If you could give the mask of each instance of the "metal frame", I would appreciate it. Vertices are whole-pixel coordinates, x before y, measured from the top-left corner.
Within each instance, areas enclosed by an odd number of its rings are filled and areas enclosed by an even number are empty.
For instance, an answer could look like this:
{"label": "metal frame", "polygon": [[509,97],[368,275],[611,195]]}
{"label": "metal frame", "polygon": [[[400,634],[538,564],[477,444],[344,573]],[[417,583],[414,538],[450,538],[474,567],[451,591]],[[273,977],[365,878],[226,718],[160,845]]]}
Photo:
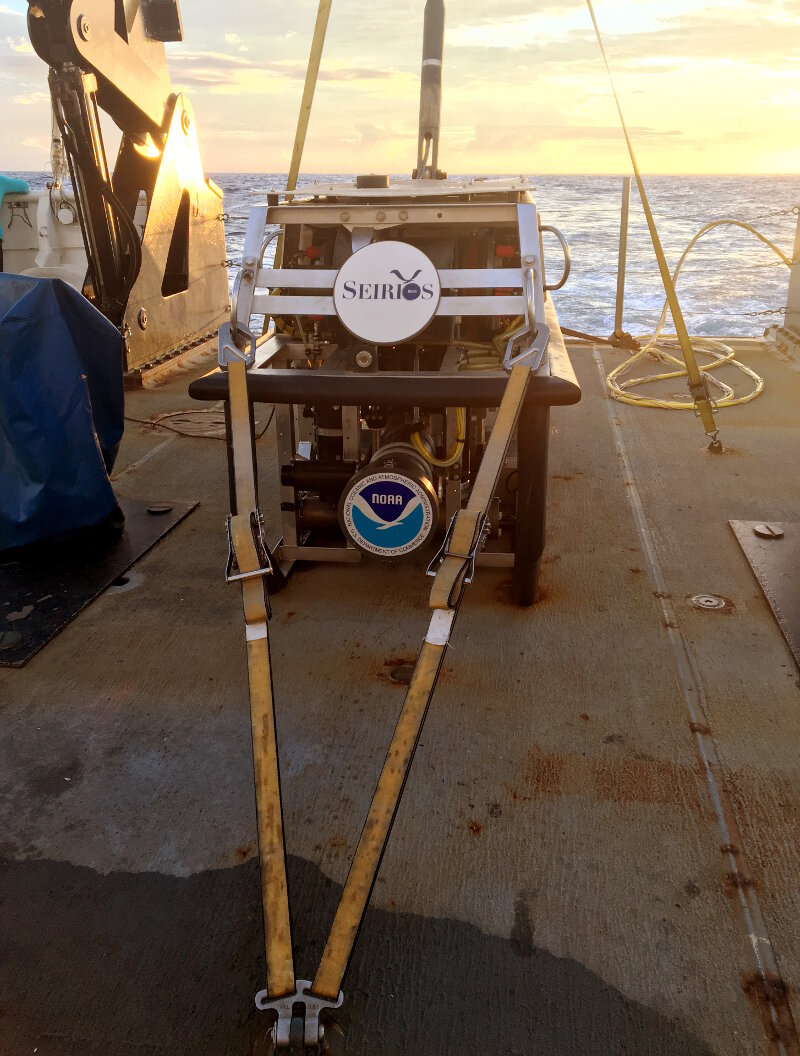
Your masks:
{"label": "metal frame", "polygon": [[[314,226],[345,226],[353,232],[354,244],[371,240],[374,230],[393,226],[434,222],[438,225],[449,225],[454,219],[478,222],[476,213],[487,214],[480,219],[501,226],[514,224],[519,234],[521,264],[519,268],[457,268],[437,269],[443,290],[486,290],[480,294],[442,296],[435,317],[524,316],[524,322],[509,340],[503,365],[507,372],[523,361],[534,373],[543,368],[550,332],[546,323],[544,279],[538,213],[534,202],[458,203],[439,207],[407,201],[383,207],[311,204],[259,205],[250,210],[240,271],[232,295],[231,325],[220,332],[220,365],[225,367],[235,358],[244,358],[249,367],[256,360],[255,343],[250,330],[251,315],[336,316],[332,291],[338,271],[332,269],[261,267],[268,226],[278,220],[295,224],[313,220]],[[285,572],[295,560],[357,563],[361,556],[353,545],[306,548],[293,486],[280,483],[281,538],[274,555]],[[299,430],[294,404],[275,404],[278,465],[290,464],[298,456]],[[359,406],[342,405],[343,457],[349,461],[359,461]],[[444,478],[444,514],[449,524],[462,507],[460,477],[455,469]],[[287,342],[258,367],[287,368],[298,357]],[[479,555],[482,563],[506,567],[514,564],[514,554],[492,552]],[[445,430],[448,450],[455,440],[456,420],[454,406],[445,408]],[[458,374],[458,361],[454,348],[445,358],[439,375]],[[271,289],[304,290],[303,294],[271,294]],[[487,292],[499,289],[519,289],[517,294]],[[565,252],[565,274],[569,267],[568,248]]]}
{"label": "metal frame", "polygon": [[[435,317],[525,315],[528,332],[534,333],[545,324],[543,273],[540,249],[537,207],[532,202],[508,206],[514,212],[500,222],[516,221],[520,238],[522,268],[438,269],[442,290],[520,288],[520,294],[453,295],[441,297]],[[232,306],[231,330],[235,341],[238,330],[249,331],[251,315],[307,315],[336,316],[331,292],[337,275],[336,270],[309,268],[259,268],[260,250],[268,223],[274,220],[275,208],[256,206],[251,210],[246,231],[241,273],[237,277]],[[342,226],[342,209],[336,209],[337,216],[323,214],[326,207],[310,208],[315,226]],[[419,206],[409,203],[397,212],[405,214],[402,224],[420,223]],[[274,295],[268,291],[276,288],[326,291],[318,294]],[[302,223],[302,209],[286,206],[293,223]],[[498,223],[497,206],[489,206],[494,222]],[[439,209],[437,223],[447,223]],[[344,215],[352,219],[351,213],[344,209]]]}

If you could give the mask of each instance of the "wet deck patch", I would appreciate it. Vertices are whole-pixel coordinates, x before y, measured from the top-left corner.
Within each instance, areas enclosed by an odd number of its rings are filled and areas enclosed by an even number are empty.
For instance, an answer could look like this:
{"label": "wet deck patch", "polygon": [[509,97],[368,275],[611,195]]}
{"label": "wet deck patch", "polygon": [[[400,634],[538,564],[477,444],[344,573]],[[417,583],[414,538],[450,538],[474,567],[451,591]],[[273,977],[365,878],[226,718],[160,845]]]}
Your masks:
{"label": "wet deck patch", "polygon": [[[266,1023],[254,1008],[253,995],[265,983],[257,863],[253,859],[237,867],[180,878],[151,873],[99,873],[61,861],[0,862],[0,1013],[4,1056],[89,1056],[106,1053],[184,1056],[250,1056]],[[346,1001],[341,1018],[347,1056],[423,1056],[451,1052],[471,1056],[499,1053],[551,1056],[616,1056],[641,1052],[653,1056],[711,1056],[711,1050],[681,1024],[628,999],[578,962],[557,957],[536,946],[535,922],[521,894],[504,937],[486,935],[469,923],[370,908],[345,986]],[[309,861],[289,857],[298,974],[307,976],[316,966],[340,890]]]}

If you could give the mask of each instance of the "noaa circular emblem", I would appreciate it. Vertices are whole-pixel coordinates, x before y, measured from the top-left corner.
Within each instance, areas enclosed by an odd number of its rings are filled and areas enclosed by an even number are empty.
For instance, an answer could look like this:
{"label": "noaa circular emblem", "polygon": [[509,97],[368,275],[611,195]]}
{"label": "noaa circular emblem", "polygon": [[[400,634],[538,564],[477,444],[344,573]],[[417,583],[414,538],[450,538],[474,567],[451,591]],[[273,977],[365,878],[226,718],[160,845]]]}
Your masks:
{"label": "noaa circular emblem", "polygon": [[409,553],[423,544],[430,534],[435,520],[435,512],[432,498],[419,483],[403,475],[390,472],[376,472],[360,478],[345,496],[341,514],[346,532],[359,548],[369,553],[385,557],[398,557]]}
{"label": "noaa circular emblem", "polygon": [[441,295],[441,285],[439,275],[431,260],[420,250],[409,244],[397,241],[382,241],[367,245],[351,256],[342,266],[337,275],[333,290],[334,307],[344,326],[359,339],[376,344],[392,344],[411,339],[420,333],[436,315]]}

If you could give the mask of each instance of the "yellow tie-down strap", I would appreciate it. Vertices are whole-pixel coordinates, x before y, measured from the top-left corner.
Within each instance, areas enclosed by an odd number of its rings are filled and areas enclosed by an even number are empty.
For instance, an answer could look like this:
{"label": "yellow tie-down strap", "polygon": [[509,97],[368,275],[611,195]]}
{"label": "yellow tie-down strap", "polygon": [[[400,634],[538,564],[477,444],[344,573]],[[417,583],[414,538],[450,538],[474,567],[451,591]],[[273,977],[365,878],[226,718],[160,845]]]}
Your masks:
{"label": "yellow tie-down strap", "polygon": [[530,375],[530,368],[521,364],[512,369],[484,455],[467,504],[456,516],[442,563],[436,574],[431,592],[430,605],[433,610],[451,609],[464,585],[476,547],[480,546],[486,517],[495,491],[522,406]]}
{"label": "yellow tie-down strap", "polygon": [[285,1033],[293,1002],[279,999],[292,994],[336,1005],[341,1002],[341,986],[376,878],[442,664],[458,609],[482,541],[488,512],[522,407],[532,369],[523,363],[513,367],[468,503],[455,517],[435,575],[430,602],[433,613],[357,847],[318,970],[309,991],[302,988],[294,976],[279,775],[264,580],[264,558],[258,535],[260,524],[256,509],[251,416],[244,362],[229,364],[230,413],[237,509],[230,522],[231,540],[242,588],[246,624],[256,796],[268,988],[256,997],[258,1008],[289,1009],[279,1013],[278,1037]]}
{"label": "yellow tie-down strap", "polygon": [[529,366],[519,365],[512,370],[467,506],[456,515],[432,588],[430,604],[433,611],[430,623],[359,842],[312,989],[313,994],[332,1000],[338,995],[375,880],[434,690],[466,582],[483,536],[483,528],[521,410],[531,372]]}
{"label": "yellow tie-down strap", "polygon": [[286,870],[284,837],[268,631],[268,606],[264,580],[264,556],[257,547],[254,532],[260,530],[253,463],[251,412],[247,389],[246,367],[243,361],[231,363],[228,368],[231,432],[237,512],[230,519],[230,537],[241,583],[246,630],[259,853],[261,870],[266,963],[270,995],[276,997],[295,992],[295,985]]}
{"label": "yellow tie-down strap", "polygon": [[704,428],[714,450],[721,449],[706,378],[699,368],[656,226],[639,168],[632,141],[624,117],[593,6],[592,0],[586,0],[611,87],[629,153],[636,182],[645,215],[659,270],[688,375],[688,386]]}

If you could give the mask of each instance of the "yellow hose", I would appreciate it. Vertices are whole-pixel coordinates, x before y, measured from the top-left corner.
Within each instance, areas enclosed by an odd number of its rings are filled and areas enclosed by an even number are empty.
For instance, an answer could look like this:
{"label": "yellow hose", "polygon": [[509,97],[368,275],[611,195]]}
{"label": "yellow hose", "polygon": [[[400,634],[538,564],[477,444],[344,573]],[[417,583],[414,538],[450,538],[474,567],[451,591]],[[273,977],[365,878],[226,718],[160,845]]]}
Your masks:
{"label": "yellow hose", "polygon": [[465,408],[457,408],[457,440],[452,452],[444,459],[438,459],[429,452],[423,443],[418,432],[411,434],[411,441],[418,453],[430,464],[438,468],[448,468],[458,462],[462,455],[465,441]]}
{"label": "yellow hose", "polygon": [[[514,319],[501,333],[495,336],[491,342],[457,342],[457,347],[467,352],[467,362],[458,369],[466,371],[496,370],[501,368],[506,342],[522,324],[524,317],[520,316]],[[465,408],[457,408],[457,429],[458,437],[452,452],[444,459],[439,459],[429,453],[418,433],[412,434],[411,440],[418,453],[430,464],[438,468],[448,468],[457,463],[462,456],[465,439]]]}
{"label": "yellow hose", "polygon": [[[607,375],[607,386],[614,399],[633,405],[667,409],[694,410],[694,402],[646,397],[630,390],[637,386],[688,376],[684,360],[671,354],[666,348],[678,345],[677,338],[659,338],[666,321],[669,301],[665,302],[657,327],[651,339],[639,350]],[[733,406],[751,401],[763,391],[764,381],[758,374],[736,359],[734,350],[723,341],[711,338],[695,338],[692,343],[695,350],[711,357],[711,362],[701,365],[699,369],[721,395],[713,400],[716,407]],[[688,255],[698,240],[714,228],[726,225],[739,227],[751,233],[774,252],[788,268],[793,262],[783,251],[747,222],[731,219],[721,219],[705,224],[691,239],[679,260],[672,277],[674,285]],[[710,371],[729,363],[753,380],[753,390],[743,396],[735,396],[733,388],[713,375]],[[616,380],[630,371],[638,361],[647,355],[676,366],[677,370],[621,381]]]}

